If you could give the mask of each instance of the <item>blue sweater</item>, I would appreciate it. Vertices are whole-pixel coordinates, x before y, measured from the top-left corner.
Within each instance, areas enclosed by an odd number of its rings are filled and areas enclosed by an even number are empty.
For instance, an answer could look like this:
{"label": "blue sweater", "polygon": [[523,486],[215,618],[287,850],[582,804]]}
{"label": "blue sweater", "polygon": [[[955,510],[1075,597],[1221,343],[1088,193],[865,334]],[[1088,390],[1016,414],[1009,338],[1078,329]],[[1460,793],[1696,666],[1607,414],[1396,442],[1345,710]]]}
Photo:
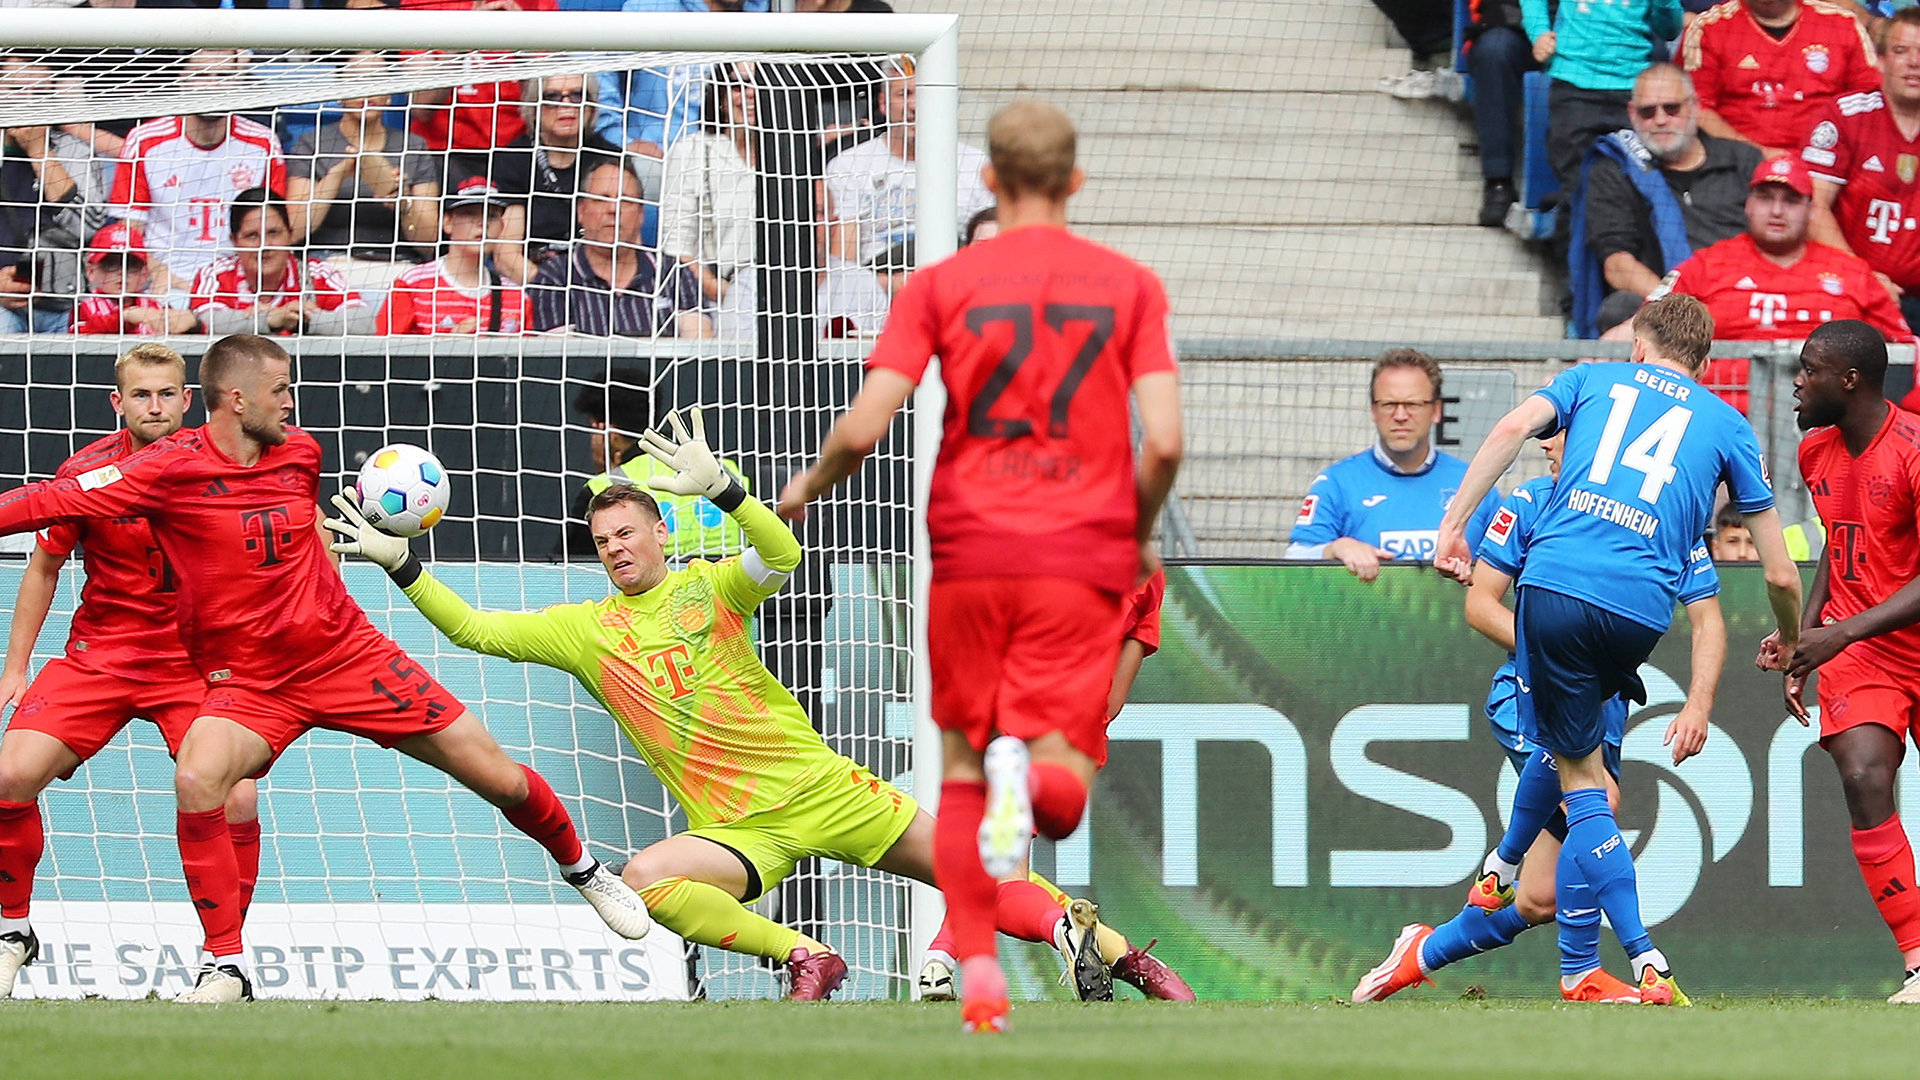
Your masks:
{"label": "blue sweater", "polygon": [[1556,51],[1548,68],[1552,78],[1586,90],[1631,91],[1635,78],[1649,63],[1653,38],[1672,41],[1682,30],[1681,0],[1583,0],[1560,3],[1556,18],[1550,21],[1547,0],[1522,0],[1524,27],[1531,41],[1552,30],[1556,37]]}

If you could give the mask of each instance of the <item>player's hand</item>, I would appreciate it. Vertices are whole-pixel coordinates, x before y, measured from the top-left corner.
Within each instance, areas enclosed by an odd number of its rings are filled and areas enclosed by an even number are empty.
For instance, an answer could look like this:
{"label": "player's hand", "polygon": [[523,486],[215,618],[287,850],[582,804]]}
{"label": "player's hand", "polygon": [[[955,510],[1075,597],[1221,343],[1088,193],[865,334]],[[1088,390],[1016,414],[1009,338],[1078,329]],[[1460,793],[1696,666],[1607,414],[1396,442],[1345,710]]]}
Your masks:
{"label": "player's hand", "polygon": [[1797,646],[1791,650],[1789,660],[1782,666],[1790,675],[1805,679],[1816,669],[1834,658],[1852,642],[1851,635],[1842,622],[1829,625],[1805,629],[1801,633]]}
{"label": "player's hand", "polygon": [[1536,63],[1544,64],[1556,53],[1556,36],[1554,32],[1549,31],[1542,34],[1534,41],[1532,51]]}
{"label": "player's hand", "polygon": [[1708,718],[1705,711],[1686,706],[1672,721],[1666,731],[1663,745],[1671,746],[1673,764],[1677,765],[1700,752],[1708,738]]}
{"label": "player's hand", "polygon": [[1796,677],[1790,674],[1785,677],[1784,688],[1784,699],[1790,715],[1800,722],[1802,728],[1810,725],[1810,714],[1804,702],[1803,697],[1807,679],[1803,677]]}
{"label": "player's hand", "polygon": [[1163,563],[1158,551],[1150,541],[1142,541],[1139,546],[1139,567],[1134,585],[1136,589],[1142,586],[1162,569]]}
{"label": "player's hand", "polygon": [[1394,554],[1356,539],[1343,537],[1326,546],[1325,553],[1339,560],[1351,574],[1363,582],[1371,582],[1378,578],[1381,561],[1392,561]]}
{"label": "player's hand", "polygon": [[28,684],[25,671],[0,674],[0,714],[8,709],[17,707]]}
{"label": "player's hand", "polygon": [[805,519],[808,505],[812,497],[810,493],[810,471],[804,470],[793,476],[783,489],[776,507],[776,513],[784,519],[797,522]]}
{"label": "player's hand", "polygon": [[359,492],[351,486],[332,496],[331,501],[342,517],[324,519],[323,525],[339,535],[341,539],[330,545],[330,550],[339,554],[357,554],[390,572],[399,568],[409,555],[410,549],[407,540],[382,531],[367,521],[359,506]]}
{"label": "player's hand", "polygon": [[653,458],[677,470],[672,477],[648,477],[647,487],[680,495],[702,495],[716,500],[738,482],[719,463],[707,442],[700,410],[694,407],[687,410],[688,422],[683,422],[679,412],[669,412],[667,421],[673,432],[672,439],[654,430],[641,433],[641,443]]}
{"label": "player's hand", "polygon": [[1473,560],[1463,529],[1449,526],[1443,523],[1438,533],[1433,564],[1438,571],[1464,584],[1470,584],[1472,580]]}
{"label": "player's hand", "polygon": [[1785,665],[1780,646],[1780,635],[1776,630],[1765,637],[1760,644],[1755,663],[1760,670],[1771,671],[1784,670]]}

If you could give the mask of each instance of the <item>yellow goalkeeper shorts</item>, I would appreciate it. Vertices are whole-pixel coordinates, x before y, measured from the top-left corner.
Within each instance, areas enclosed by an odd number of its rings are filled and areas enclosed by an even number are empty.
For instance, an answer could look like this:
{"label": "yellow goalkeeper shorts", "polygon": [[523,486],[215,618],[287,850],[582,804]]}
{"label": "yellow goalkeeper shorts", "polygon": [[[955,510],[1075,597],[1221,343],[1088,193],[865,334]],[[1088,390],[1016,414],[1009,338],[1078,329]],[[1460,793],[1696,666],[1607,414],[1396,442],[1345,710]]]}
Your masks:
{"label": "yellow goalkeeper shorts", "polygon": [[919,810],[916,800],[849,759],[841,758],[839,767],[811,789],[779,808],[747,816],[733,822],[690,829],[686,834],[706,839],[736,852],[752,871],[743,902],[752,902],[790,875],[799,861],[810,856],[828,858],[865,867],[873,867],[904,834]]}

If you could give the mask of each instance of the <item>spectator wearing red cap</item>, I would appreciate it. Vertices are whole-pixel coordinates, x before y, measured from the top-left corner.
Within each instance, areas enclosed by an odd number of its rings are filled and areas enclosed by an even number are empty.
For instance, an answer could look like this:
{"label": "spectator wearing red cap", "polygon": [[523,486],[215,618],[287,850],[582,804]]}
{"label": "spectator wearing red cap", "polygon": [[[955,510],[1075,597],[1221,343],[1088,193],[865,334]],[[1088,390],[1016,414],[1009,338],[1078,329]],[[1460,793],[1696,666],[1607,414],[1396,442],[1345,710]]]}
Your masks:
{"label": "spectator wearing red cap", "polygon": [[297,256],[292,249],[292,233],[287,206],[264,187],[241,192],[230,209],[233,253],[206,264],[196,276],[192,291],[191,309],[206,333],[223,336],[228,334],[331,335],[371,333],[375,315],[341,272],[318,258]]}
{"label": "spectator wearing red cap", "polygon": [[439,259],[409,269],[398,277],[377,316],[376,334],[422,334],[521,333],[529,327],[526,296],[520,288],[499,279],[487,268],[484,257],[486,244],[501,238],[506,205],[499,190],[478,176],[466,179],[443,201],[442,228],[447,250]]}
{"label": "spectator wearing red cap", "polygon": [[123,223],[112,223],[97,231],[89,242],[85,270],[90,292],[78,300],[73,313],[72,328],[76,334],[115,334],[156,335],[192,332],[197,322],[189,311],[166,307],[162,299],[149,294],[151,279],[148,252],[140,229]]}
{"label": "spectator wearing red cap", "polygon": [[[1649,301],[1675,291],[1693,295],[1706,303],[1715,320],[1715,338],[1726,340],[1798,340],[1820,325],[1838,319],[1866,320],[1890,340],[1913,341],[1915,337],[1892,299],[1865,262],[1845,251],[1807,239],[1814,184],[1803,162],[1788,156],[1763,161],[1753,174],[1746,204],[1747,232],[1697,251],[1664,279]],[[1747,412],[1749,363],[1744,357],[1711,360],[1700,381],[1743,413]]]}
{"label": "spectator wearing red cap", "polygon": [[1700,104],[1700,129],[1712,136],[1752,142],[1767,155],[1792,154],[1804,146],[1826,108],[1843,95],[1874,91],[1880,83],[1873,44],[1862,26],[1846,8],[1826,0],[1726,0],[1696,17],[1682,37],[1682,64],[1693,77]]}
{"label": "spectator wearing red cap", "polygon": [[1882,83],[1876,92],[1846,96],[1831,104],[1799,153],[1815,179],[1815,208],[1810,227],[1812,239],[1850,252],[1866,260],[1897,299],[1910,325],[1920,325],[1920,172],[1920,9],[1906,8],[1882,24],[1878,32]]}

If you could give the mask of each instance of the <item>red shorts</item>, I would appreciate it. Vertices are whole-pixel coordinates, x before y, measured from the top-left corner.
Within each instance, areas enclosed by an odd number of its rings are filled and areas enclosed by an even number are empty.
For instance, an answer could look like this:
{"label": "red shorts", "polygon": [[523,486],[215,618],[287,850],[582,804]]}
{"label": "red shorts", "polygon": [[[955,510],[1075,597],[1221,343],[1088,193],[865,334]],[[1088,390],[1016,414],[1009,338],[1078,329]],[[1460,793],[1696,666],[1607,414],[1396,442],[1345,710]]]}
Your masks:
{"label": "red shorts", "polygon": [[1920,689],[1913,680],[1890,670],[1877,656],[1850,647],[1818,670],[1817,698],[1820,706],[1820,736],[1822,740],[1853,727],[1871,723],[1889,728],[1904,742],[1913,730],[1920,703]]}
{"label": "red shorts", "polygon": [[9,729],[38,731],[59,740],[84,762],[96,754],[130,721],[139,717],[152,721],[159,729],[170,754],[176,754],[207,690],[205,680],[182,658],[176,663],[155,665],[149,678],[138,679],[92,670],[65,656],[47,663],[29,686],[10,720]]}
{"label": "red shorts", "polygon": [[308,730],[316,727],[350,733],[389,748],[415,736],[435,733],[451,725],[465,710],[458,700],[389,638],[371,630],[352,635],[331,652],[268,685],[234,678],[211,683],[198,712],[234,721],[268,741],[274,759]]}
{"label": "red shorts", "polygon": [[997,733],[1029,740],[1057,731],[1073,745],[1102,765],[1106,756],[1106,704],[1119,651],[1120,596],[1076,580],[1050,577],[966,577],[932,582],[928,632],[933,692],[932,715],[939,728],[963,734],[974,749],[982,751]]}

